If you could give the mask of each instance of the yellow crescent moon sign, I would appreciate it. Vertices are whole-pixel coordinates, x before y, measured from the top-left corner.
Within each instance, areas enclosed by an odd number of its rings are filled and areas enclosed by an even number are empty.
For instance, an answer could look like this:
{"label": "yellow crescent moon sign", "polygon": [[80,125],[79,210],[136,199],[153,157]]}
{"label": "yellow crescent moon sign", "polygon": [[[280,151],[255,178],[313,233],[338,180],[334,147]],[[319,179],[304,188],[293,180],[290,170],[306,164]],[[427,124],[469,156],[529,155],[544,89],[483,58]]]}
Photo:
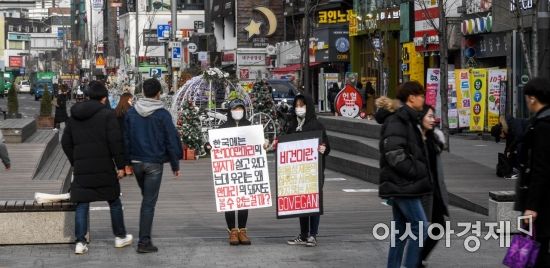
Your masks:
{"label": "yellow crescent moon sign", "polygon": [[257,7],[253,9],[256,10],[261,13],[267,18],[269,27],[268,34],[267,32],[266,36],[270,36],[274,34],[277,28],[277,20],[275,14],[269,9],[265,7]]}

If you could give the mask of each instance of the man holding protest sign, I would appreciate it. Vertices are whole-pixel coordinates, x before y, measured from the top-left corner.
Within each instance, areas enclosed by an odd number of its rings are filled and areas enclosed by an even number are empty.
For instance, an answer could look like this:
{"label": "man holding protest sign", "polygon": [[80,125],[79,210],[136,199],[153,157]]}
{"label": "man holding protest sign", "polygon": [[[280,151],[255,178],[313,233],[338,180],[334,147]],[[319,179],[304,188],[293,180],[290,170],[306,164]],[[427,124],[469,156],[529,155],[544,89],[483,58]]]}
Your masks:
{"label": "man holding protest sign", "polygon": [[[245,131],[252,123],[245,118],[245,104],[242,100],[236,99],[230,103],[230,112],[227,121],[216,130],[209,132],[209,142],[206,146],[207,150],[211,150],[212,164],[216,194],[217,208],[218,212],[224,211],[229,234],[229,245],[252,245],[247,233],[246,227],[248,216],[248,208],[271,206],[271,200],[265,150],[267,144],[264,140],[262,126],[255,126],[257,129]],[[232,128],[232,130],[218,130]],[[235,222],[237,217],[237,226]]]}
{"label": "man holding protest sign", "polygon": [[[290,245],[305,245],[312,248],[317,245],[317,238],[319,223],[322,212],[322,190],[324,182],[324,175],[325,159],[331,150],[324,126],[316,119],[314,102],[310,96],[300,95],[295,97],[291,123],[287,134],[304,134],[300,136],[318,136],[317,138],[297,141],[286,149],[282,142],[278,147],[277,153],[278,177],[278,218],[300,216],[300,234],[295,238],[286,242]],[[299,170],[299,173],[287,172],[292,176],[285,178],[295,182],[283,182],[285,185],[294,184],[295,194],[283,197],[285,190],[280,184],[282,184],[284,170],[280,168],[288,164],[288,170]],[[299,185],[301,180],[309,182],[305,185]]]}

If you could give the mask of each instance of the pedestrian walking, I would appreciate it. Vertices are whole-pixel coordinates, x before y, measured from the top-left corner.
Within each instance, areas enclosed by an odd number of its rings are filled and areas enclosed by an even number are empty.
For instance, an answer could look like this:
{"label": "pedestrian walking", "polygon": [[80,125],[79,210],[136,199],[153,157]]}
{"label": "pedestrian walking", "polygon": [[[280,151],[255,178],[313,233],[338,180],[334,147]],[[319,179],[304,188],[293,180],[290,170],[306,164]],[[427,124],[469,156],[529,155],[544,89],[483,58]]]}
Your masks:
{"label": "pedestrian walking", "polygon": [[5,139],[1,130],[0,131],[0,158],[5,167],[6,170],[9,170],[11,167],[11,160],[10,160],[6,144],[5,143]]}
{"label": "pedestrian walking", "polygon": [[491,128],[491,134],[497,143],[502,139],[505,139],[506,145],[503,153],[504,157],[502,160],[506,162],[501,165],[507,168],[500,168],[497,165],[497,176],[507,179],[517,179],[519,176],[520,165],[519,160],[519,151],[520,153],[523,142],[523,137],[528,125],[528,120],[524,119],[515,118],[511,116],[499,116],[499,123]]}
{"label": "pedestrian walking", "polygon": [[333,83],[331,88],[329,89],[328,96],[329,103],[330,105],[331,112],[334,116],[336,114],[335,101],[336,98],[340,90],[337,83]]}
{"label": "pedestrian walking", "polygon": [[67,106],[68,94],[67,85],[63,84],[61,84],[59,91],[58,91],[54,101],[55,110],[54,123],[56,129],[60,129],[60,124],[66,122],[67,118],[68,118],[67,111]]}
{"label": "pedestrian walking", "polygon": [[[448,202],[449,198],[444,178],[443,165],[441,157],[441,153],[446,147],[445,137],[442,131],[435,126],[435,111],[433,107],[425,105],[420,115],[423,137],[425,141],[428,155],[429,166],[432,177],[433,186],[433,190],[431,194],[422,197],[422,204],[428,220],[432,224],[439,224],[445,227],[445,216],[449,217]],[[421,254],[421,258],[423,266],[437,244],[439,240],[427,237]],[[443,236],[438,228],[433,228],[433,235],[436,237]]]}
{"label": "pedestrian walking", "polygon": [[89,203],[97,201],[105,201],[109,203],[112,227],[115,238],[115,247],[119,248],[131,245],[133,238],[131,234],[127,234],[125,227],[121,200],[119,179],[123,178],[124,170],[124,159],[122,147],[122,138],[119,126],[115,114],[104,106],[108,93],[104,85],[96,81],[92,81],[89,86],[88,94],[91,100],[76,104],[71,109],[71,116],[68,120],[61,140],[62,148],[73,168],[74,179],[70,188],[71,202],[76,203],[75,220],[76,254],[85,254],[88,250],[86,236],[88,231]]}
{"label": "pedestrian walking", "polygon": [[[119,101],[116,108],[115,109],[115,114],[117,117],[121,130],[123,136],[125,131],[124,126],[124,120],[129,109],[132,107],[133,103],[133,95],[129,93],[123,93],[120,97]],[[131,168],[131,163],[127,161],[125,164],[125,175],[132,175],[133,173],[132,166]]]}
{"label": "pedestrian walking", "polygon": [[180,139],[169,112],[164,107],[163,103],[160,99],[161,86],[159,81],[155,79],[148,79],[143,82],[143,92],[145,97],[138,100],[135,104],[126,114],[124,125],[124,134],[126,161],[133,165],[133,171],[142,194],[142,200],[140,214],[138,253],[148,253],[157,252],[158,248],[153,245],[151,235],[154,216],[163,174],[163,163],[169,162],[174,176],[178,177],[180,173],[179,160],[183,159],[183,151]]}
{"label": "pedestrian walking", "polygon": [[[316,131],[322,131],[322,136],[318,150],[321,158],[322,158],[322,169],[320,181],[321,182],[320,189],[322,190],[324,183],[324,172],[326,156],[330,153],[330,147],[325,128],[321,122],[317,118],[315,112],[315,108],[313,100],[310,96],[300,94],[295,97],[293,105],[292,120],[287,134]],[[320,221],[320,215],[315,216],[299,217],[300,227],[300,234],[295,238],[286,242],[290,245],[304,245],[309,247],[313,247],[317,246],[317,238]]]}
{"label": "pedestrian walking", "polygon": [[[396,113],[386,113],[385,117],[377,115],[377,119],[383,122],[379,147],[381,155],[380,160],[380,177],[379,196],[387,201],[392,207],[393,219],[398,235],[405,233],[407,224],[410,224],[412,236],[408,236],[406,240],[400,240],[396,233],[392,233],[395,244],[390,247],[387,268],[416,267],[420,264],[421,252],[421,246],[427,234],[427,218],[421,202],[423,196],[433,193],[427,153],[420,126],[419,112],[423,110],[425,89],[417,82],[406,82],[398,88],[397,97],[404,104],[394,112]],[[405,249],[407,258],[402,262]],[[417,240],[411,239],[413,235]]]}
{"label": "pedestrian walking", "polygon": [[[540,244],[539,254],[536,263],[535,267],[550,267],[550,252],[549,250],[550,238],[550,142],[548,138],[550,135],[550,81],[546,78],[533,78],[525,86],[523,91],[525,96],[526,103],[528,108],[534,115],[530,120],[525,134],[524,141],[520,155],[520,177],[517,182],[515,209],[523,212],[523,215],[531,218],[533,223],[535,238]],[[524,220],[528,223],[530,218]]]}
{"label": "pedestrian walking", "polygon": [[375,95],[376,93],[374,88],[373,87],[371,81],[367,82],[365,86],[366,98],[366,115],[368,120],[372,120],[375,113]]}

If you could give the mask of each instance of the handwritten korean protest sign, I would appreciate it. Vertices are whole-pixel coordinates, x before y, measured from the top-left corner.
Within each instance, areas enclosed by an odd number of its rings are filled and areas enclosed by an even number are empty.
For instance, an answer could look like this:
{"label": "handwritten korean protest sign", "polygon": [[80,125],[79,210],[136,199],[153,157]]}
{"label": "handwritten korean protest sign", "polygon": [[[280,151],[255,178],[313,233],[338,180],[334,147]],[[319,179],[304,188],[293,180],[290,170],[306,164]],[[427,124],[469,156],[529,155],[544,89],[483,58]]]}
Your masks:
{"label": "handwritten korean protest sign", "polygon": [[277,152],[276,172],[277,176],[277,218],[285,218],[315,215],[319,215],[323,213],[322,204],[322,195],[320,183],[322,168],[318,150],[321,132],[310,132],[287,135],[280,137]]}
{"label": "handwritten korean protest sign", "polygon": [[263,128],[261,125],[229,128],[209,130],[209,141],[212,147],[211,154],[212,168],[217,212],[233,211],[238,210],[268,207],[272,206],[267,159],[265,150],[263,148],[264,139]]}

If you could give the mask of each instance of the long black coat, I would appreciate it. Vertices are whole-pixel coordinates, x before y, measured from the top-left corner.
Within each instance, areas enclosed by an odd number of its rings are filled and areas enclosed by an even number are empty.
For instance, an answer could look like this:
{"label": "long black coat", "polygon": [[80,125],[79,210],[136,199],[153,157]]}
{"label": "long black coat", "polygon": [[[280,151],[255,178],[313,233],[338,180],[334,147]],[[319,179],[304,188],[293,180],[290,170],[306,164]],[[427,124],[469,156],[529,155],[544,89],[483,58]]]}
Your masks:
{"label": "long black coat", "polygon": [[55,109],[55,114],[54,121],[57,123],[65,122],[66,121],[68,117],[67,112],[67,94],[58,94],[56,98],[57,100],[57,105]]}
{"label": "long black coat", "polygon": [[[323,187],[324,183],[324,172],[326,165],[326,158],[330,152],[330,146],[325,127],[323,125],[319,120],[318,122],[315,112],[315,105],[312,98],[306,95],[299,95],[294,99],[294,108],[291,114],[291,120],[287,134],[302,132],[315,131],[321,131],[322,135],[320,143],[325,145],[326,147],[325,153],[321,156],[322,160],[322,165],[321,188]],[[300,132],[296,130],[298,125],[297,116],[295,112],[296,105],[296,98],[302,98],[303,98],[306,105],[306,112],[305,121]]]}
{"label": "long black coat", "polygon": [[392,114],[388,112],[386,118],[376,118],[383,122],[381,130],[381,137],[379,146],[381,155],[380,160],[380,175],[379,196],[383,198],[396,197],[421,197],[432,193],[432,181],[430,173],[427,149],[423,140],[418,117],[418,113],[406,105],[404,105]]}
{"label": "long black coat", "polygon": [[124,169],[122,136],[118,122],[114,112],[98,101],[90,100],[73,106],[61,141],[63,149],[73,167],[74,179],[71,185],[71,202],[80,202],[107,201],[117,199],[120,194],[120,186],[116,174],[116,169]]}
{"label": "long black coat", "polygon": [[529,210],[536,211],[538,215],[534,222],[537,237],[550,237],[550,140],[547,138],[550,137],[550,107],[546,107],[534,116],[529,125],[524,138],[524,143],[522,149],[525,153],[521,154],[526,156],[520,160],[522,166],[520,179],[517,182],[519,186],[526,185],[528,188],[528,194],[524,197],[525,200],[516,200],[516,209],[521,210]]}

